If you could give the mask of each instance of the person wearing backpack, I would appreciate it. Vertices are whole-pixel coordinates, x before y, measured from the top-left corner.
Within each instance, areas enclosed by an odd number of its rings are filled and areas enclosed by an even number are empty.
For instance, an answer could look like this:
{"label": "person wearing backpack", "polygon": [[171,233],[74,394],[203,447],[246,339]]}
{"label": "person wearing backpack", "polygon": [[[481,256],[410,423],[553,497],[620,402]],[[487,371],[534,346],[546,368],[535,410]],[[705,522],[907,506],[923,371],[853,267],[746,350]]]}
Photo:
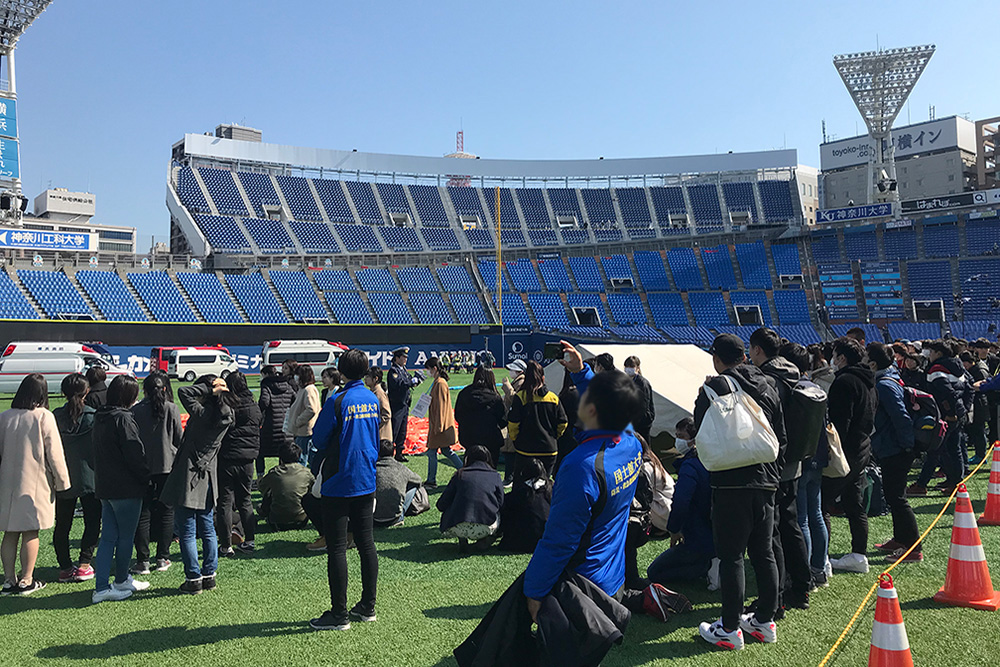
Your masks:
{"label": "person wearing backpack", "polygon": [[[888,554],[888,562],[893,563],[901,560],[905,552],[919,540],[919,531],[914,513],[905,496],[907,477],[915,456],[913,422],[906,405],[904,388],[898,372],[894,364],[891,349],[881,343],[870,343],[867,350],[870,365],[875,372],[878,405],[874,421],[875,429],[872,439],[872,453],[881,466],[884,497],[892,513],[893,527],[893,538],[876,545],[876,549]],[[919,562],[923,560],[922,548],[919,544],[902,562]]]}
{"label": "person wearing backpack", "polygon": [[[777,458],[773,461],[709,473],[712,490],[712,520],[715,549],[720,562],[719,572],[722,601],[722,617],[713,623],[702,623],[699,628],[700,636],[713,645],[732,650],[743,649],[744,632],[765,644],[778,641],[774,616],[778,608],[779,582],[772,540],[775,512],[775,493],[779,487],[780,471]],[[696,399],[694,410],[695,425],[699,432],[712,403],[705,389],[709,388],[720,398],[733,392],[732,381],[761,408],[780,446],[785,447],[784,424],[780,399],[774,385],[760,369],[746,364],[745,348],[741,339],[731,334],[719,334],[710,347],[714,368],[721,375],[709,378]],[[754,612],[743,613],[745,591],[744,552],[748,555],[755,572],[759,598]],[[699,450],[703,456],[708,451],[703,445]]]}
{"label": "person wearing backpack", "polygon": [[[779,621],[784,607],[807,609],[812,580],[807,547],[798,520],[797,498],[798,494],[798,481],[802,473],[802,461],[807,450],[814,452],[819,430],[814,433],[808,428],[789,428],[793,415],[800,417],[809,413],[808,399],[801,399],[800,371],[792,362],[778,355],[781,339],[773,329],[763,327],[756,330],[750,337],[749,355],[752,363],[773,381],[781,403],[787,444],[784,451],[779,450],[778,464],[780,472],[780,483],[775,498],[776,513],[773,540],[773,546],[781,587],[779,594]],[[819,405],[821,422],[825,411],[825,395]]]}
{"label": "person wearing backpack", "polygon": [[921,489],[925,490],[939,464],[946,475],[946,480],[936,489],[949,496],[963,476],[966,459],[962,452],[961,433],[967,412],[965,403],[967,386],[964,379],[965,369],[955,355],[952,343],[947,340],[935,340],[924,346],[930,351],[929,358],[930,364],[927,374],[927,387],[937,403],[942,417],[947,424],[945,439],[937,449],[929,453],[914,486],[911,486],[911,495],[918,495]]}

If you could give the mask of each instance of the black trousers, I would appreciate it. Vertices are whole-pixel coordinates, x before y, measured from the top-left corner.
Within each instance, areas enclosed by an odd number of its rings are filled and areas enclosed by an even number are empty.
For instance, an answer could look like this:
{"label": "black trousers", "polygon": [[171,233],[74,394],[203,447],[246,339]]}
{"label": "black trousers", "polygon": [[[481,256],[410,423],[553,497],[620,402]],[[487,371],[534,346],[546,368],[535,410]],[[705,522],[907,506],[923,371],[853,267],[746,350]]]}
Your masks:
{"label": "black trousers", "polygon": [[758,595],[756,617],[759,622],[771,622],[778,607],[779,584],[777,567],[773,552],[774,491],[758,489],[713,489],[712,520],[716,554],[720,561],[719,573],[722,602],[722,619],[724,628],[732,632],[739,627],[740,616],[743,611],[745,594],[744,552],[748,554],[756,576]]}
{"label": "black trousers", "polygon": [[328,576],[331,598],[331,610],[338,622],[348,620],[347,597],[348,575],[346,554],[348,526],[350,524],[361,562],[362,597],[356,608],[363,615],[374,615],[375,610],[378,570],[378,559],[373,534],[374,493],[347,498],[322,497],[321,501],[328,560]]}
{"label": "black trousers", "polygon": [[402,407],[394,410],[391,414],[391,420],[393,432],[394,451],[396,456],[402,455],[404,451],[407,432],[409,411],[408,407]]}
{"label": "black trousers", "polygon": [[143,499],[142,507],[134,540],[137,562],[143,563],[150,561],[150,542],[155,541],[157,545],[156,552],[156,559],[169,559],[171,545],[174,533],[174,513],[173,508],[160,502],[160,496],[168,474],[164,473],[151,476],[146,495]]}
{"label": "black trousers", "polygon": [[251,492],[250,488],[254,470],[254,461],[230,463],[220,461],[218,467],[219,490],[216,517],[216,529],[220,549],[227,550],[231,547],[234,507],[238,514],[245,542],[253,542],[255,538],[255,527],[256,521],[251,500]]}
{"label": "black trousers", "polygon": [[[987,441],[986,430],[988,423],[988,414],[981,417],[979,413],[981,409],[977,406],[974,420],[967,428],[970,444],[974,447],[975,457],[978,462],[984,458],[987,446]],[[989,406],[983,405],[982,410],[986,410]],[[967,452],[962,453],[967,455]]]}
{"label": "black trousers", "polygon": [[301,500],[301,505],[309,520],[320,535],[325,535],[322,508],[321,500],[312,495],[312,493],[306,493]]}
{"label": "black trousers", "polygon": [[827,508],[839,495],[841,499],[841,507],[848,520],[851,534],[852,552],[863,555],[867,555],[867,546],[869,534],[867,513],[864,504],[863,492],[865,484],[865,471],[870,459],[867,455],[862,460],[850,462],[850,471],[846,477],[837,479],[824,478],[822,491],[824,507],[823,512],[829,529],[830,526],[830,515]]}
{"label": "black trousers", "polygon": [[[893,528],[893,539],[908,547],[916,543],[920,535],[915,515],[905,495],[908,474],[912,465],[914,458],[913,452],[905,452],[880,460],[882,475],[883,494],[892,514]],[[917,552],[922,549],[918,545]]]}
{"label": "black trousers", "polygon": [[775,498],[775,524],[773,534],[773,548],[780,582],[779,607],[783,602],[784,594],[789,593],[802,598],[811,588],[812,577],[806,543],[798,522],[797,498],[798,490],[798,479],[780,483]]}
{"label": "black trousers", "polygon": [[627,528],[625,547],[625,581],[624,585],[626,589],[644,589],[649,583],[640,576],[637,561],[637,555],[638,549],[647,543],[649,539],[647,532],[636,522],[630,521]]}
{"label": "black trousers", "polygon": [[[70,554],[69,537],[73,522],[77,502],[77,498],[57,498],[55,502],[55,525],[53,535],[53,544],[60,570],[70,569],[74,564]],[[86,494],[79,498],[83,510],[84,530],[80,543],[80,564],[84,565],[92,562],[95,549],[98,543],[100,535],[102,511],[101,501],[96,498],[94,494]]]}

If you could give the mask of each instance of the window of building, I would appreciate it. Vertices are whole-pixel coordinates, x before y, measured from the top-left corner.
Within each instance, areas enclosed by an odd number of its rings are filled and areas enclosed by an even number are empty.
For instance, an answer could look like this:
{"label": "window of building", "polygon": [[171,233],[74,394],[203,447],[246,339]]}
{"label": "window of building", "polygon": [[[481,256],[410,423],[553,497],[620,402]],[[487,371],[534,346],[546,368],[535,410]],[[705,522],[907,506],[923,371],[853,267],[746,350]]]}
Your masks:
{"label": "window of building", "polygon": [[917,179],[916,184],[919,187],[923,185],[923,180],[921,179]]}
{"label": "window of building", "polygon": [[809,196],[813,196],[813,187],[810,183],[808,187],[809,193],[808,191]]}
{"label": "window of building", "polygon": [[949,174],[948,177],[948,181],[951,182],[955,180],[955,175],[953,174]]}

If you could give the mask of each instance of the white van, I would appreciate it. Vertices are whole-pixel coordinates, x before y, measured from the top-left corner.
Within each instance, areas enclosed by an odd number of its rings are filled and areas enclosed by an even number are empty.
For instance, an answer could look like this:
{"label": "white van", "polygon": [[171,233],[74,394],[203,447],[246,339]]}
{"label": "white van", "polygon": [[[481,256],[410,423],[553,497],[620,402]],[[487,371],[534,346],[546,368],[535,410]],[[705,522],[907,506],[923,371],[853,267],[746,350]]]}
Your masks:
{"label": "white van", "polygon": [[33,373],[40,373],[45,376],[50,394],[60,394],[60,386],[64,377],[72,373],[85,373],[93,366],[101,366],[106,370],[108,384],[117,375],[133,375],[126,367],[115,365],[101,358],[100,354],[90,347],[79,343],[45,342],[10,342],[0,356],[0,393],[15,393],[26,375]]}
{"label": "white van", "polygon": [[169,358],[167,372],[170,378],[178,378],[188,382],[194,381],[197,377],[207,374],[212,374],[225,379],[231,373],[239,370],[238,365],[233,357],[224,351],[190,347],[174,350]]}
{"label": "white van", "polygon": [[331,366],[336,367],[340,355],[349,348],[339,343],[317,340],[278,340],[265,342],[262,351],[262,366],[270,365],[279,366],[287,360],[292,360],[301,365],[308,365],[312,368],[317,379],[319,378],[323,369]]}

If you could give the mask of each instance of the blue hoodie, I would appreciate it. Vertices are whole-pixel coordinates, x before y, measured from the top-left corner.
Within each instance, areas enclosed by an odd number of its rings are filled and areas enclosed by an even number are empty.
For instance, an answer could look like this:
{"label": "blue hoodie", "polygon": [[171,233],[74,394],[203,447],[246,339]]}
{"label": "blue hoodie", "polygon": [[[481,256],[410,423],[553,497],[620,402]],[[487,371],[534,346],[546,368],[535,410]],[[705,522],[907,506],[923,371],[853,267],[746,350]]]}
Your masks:
{"label": "blue hoodie", "polygon": [[912,419],[906,407],[902,380],[896,368],[891,366],[876,372],[876,387],[878,402],[874,420],[874,432],[871,438],[872,451],[876,458],[880,460],[908,451],[912,451],[914,446],[914,436]]}
{"label": "blue hoodie", "polygon": [[[550,514],[543,535],[536,548],[525,573],[523,593],[530,598],[543,599],[567,570],[583,575],[609,595],[615,595],[625,582],[625,559],[624,548],[630,509],[642,463],[642,450],[638,439],[628,430],[621,432],[593,430],[582,432],[578,437],[580,444],[563,460],[554,486]],[[582,397],[594,375],[588,366],[580,373],[572,375]],[[603,471],[606,492],[604,509],[593,517],[594,506],[600,497],[599,469]],[[570,564],[578,550],[582,552],[573,568]]]}
{"label": "blue hoodie", "polygon": [[[353,497],[374,493],[376,488],[376,473],[375,464],[378,458],[380,417],[378,399],[359,379],[350,382],[338,393],[328,397],[313,427],[312,441],[317,452],[316,461],[321,461],[328,456],[335,456],[337,461],[335,472],[322,484],[321,493],[323,497]],[[338,442],[331,442],[338,423],[342,425]],[[338,415],[335,409],[336,399],[343,396]]]}

